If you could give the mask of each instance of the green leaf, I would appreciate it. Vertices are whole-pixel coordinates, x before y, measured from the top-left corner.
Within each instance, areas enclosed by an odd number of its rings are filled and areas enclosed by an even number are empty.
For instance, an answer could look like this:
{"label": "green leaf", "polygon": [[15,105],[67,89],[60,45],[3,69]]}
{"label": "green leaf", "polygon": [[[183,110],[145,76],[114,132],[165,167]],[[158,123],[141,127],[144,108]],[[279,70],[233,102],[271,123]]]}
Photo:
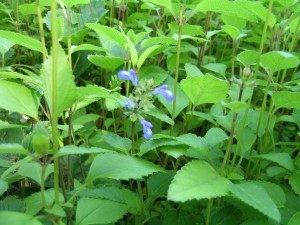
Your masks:
{"label": "green leaf", "polygon": [[183,202],[194,199],[215,198],[215,197],[226,196],[228,193],[227,187],[231,182],[227,179],[219,175],[211,166],[211,165],[204,161],[191,161],[184,166],[180,171],[178,171],[173,180],[168,191],[168,199],[174,201],[178,201]]}
{"label": "green leaf", "polygon": [[80,147],[68,145],[69,146],[65,146],[59,149],[59,153],[58,151],[57,156],[61,156],[75,154],[93,154],[104,153],[111,152],[111,150],[95,147],[88,148],[84,147]]}
{"label": "green leaf", "polygon": [[135,67],[138,61],[138,53],[135,47],[135,46],[132,41],[128,38],[124,32],[122,32],[122,34],[127,43],[126,47],[128,47],[130,54],[130,58],[133,66]]}
{"label": "green leaf", "polygon": [[88,60],[94,64],[108,70],[113,71],[120,67],[120,66],[124,64],[124,59],[122,58],[110,56],[104,56],[94,55],[90,55],[92,56],[88,56]]}
{"label": "green leaf", "polygon": [[0,180],[0,196],[7,191],[9,187],[7,182],[1,179]]}
{"label": "green leaf", "polygon": [[4,211],[0,211],[0,217],[1,225],[37,225],[41,225],[43,224],[33,217],[29,215],[17,212]]}
{"label": "green leaf", "polygon": [[0,37],[4,38],[19,45],[20,45],[32,50],[42,52],[42,46],[41,42],[35,39],[30,37],[27,35],[23,35],[15,32],[0,30]]}
{"label": "green leaf", "polygon": [[73,53],[77,51],[84,51],[91,50],[105,52],[106,50],[102,47],[97,46],[89,44],[82,44],[78,46],[71,46],[71,53]]}
{"label": "green leaf", "polygon": [[238,101],[234,101],[224,104],[226,108],[228,108],[234,111],[234,112],[238,112],[245,109],[249,108],[249,105],[247,103]]}
{"label": "green leaf", "polygon": [[148,161],[138,158],[133,157],[126,155],[110,153],[104,153],[106,154],[101,154],[96,157],[91,165],[87,180],[92,180],[98,178],[108,178],[120,180],[139,179],[145,176],[147,176],[155,172],[160,172],[164,171],[162,168]]}
{"label": "green leaf", "polygon": [[24,85],[16,81],[2,80],[0,80],[0,108],[1,108],[15,112],[23,113],[27,115],[36,119],[38,119],[38,112],[40,97],[38,93]]}
{"label": "green leaf", "polygon": [[253,157],[260,158],[261,158],[269,160],[277,163],[283,167],[291,171],[295,170],[294,169],[293,161],[289,154],[287,153],[281,152],[283,153],[273,153],[263,154],[255,156]]}
{"label": "green leaf", "polygon": [[259,56],[259,52],[251,50],[247,50],[242,52],[237,55],[237,60],[243,64],[245,67],[248,63],[250,65],[254,65],[258,62]]}
{"label": "green leaf", "polygon": [[9,195],[2,200],[0,200],[0,211],[11,211],[23,213],[25,210],[25,206],[22,200],[17,197],[18,196],[13,196]]}
{"label": "green leaf", "polygon": [[187,77],[202,76],[203,74],[199,69],[198,67],[189,63],[185,64],[185,69],[187,76]]}
{"label": "green leaf", "polygon": [[107,143],[114,148],[124,153],[128,153],[132,146],[132,141],[130,139],[121,137],[119,135],[111,133],[112,134],[105,134],[101,135],[101,138]]}
{"label": "green leaf", "polygon": [[180,84],[180,85],[182,89],[186,94],[189,98],[195,107],[196,106],[205,103],[217,103],[225,99],[228,89],[228,85],[227,81],[221,80],[210,75],[204,75],[206,76],[192,77],[186,77],[188,78],[182,80]]}
{"label": "green leaf", "polygon": [[107,200],[97,199],[85,198],[81,198],[78,202],[76,213],[76,225],[99,224],[105,224],[117,222],[127,211],[127,206],[124,204],[111,201]]}
{"label": "green leaf", "polygon": [[299,211],[293,215],[289,221],[287,225],[299,225],[300,223],[300,211]]}
{"label": "green leaf", "polygon": [[177,45],[178,41],[173,38],[169,37],[165,37],[163,36],[161,37],[152,37],[143,41],[142,41],[141,45],[141,49],[145,48],[146,47],[159,44],[168,45]]}
{"label": "green leaf", "polygon": [[278,222],[280,222],[280,218],[281,218],[279,211],[275,204],[267,193],[263,188],[251,183],[247,183],[235,184],[232,183],[228,185],[228,188],[233,195],[234,196],[243,202],[258,210],[259,211],[270,218]]}
{"label": "green leaf", "polygon": [[148,0],[145,2],[150,3],[160,6],[167,8],[169,10],[170,10],[171,13],[174,14],[172,7],[172,1],[170,0]]}
{"label": "green leaf", "polygon": [[70,8],[75,5],[80,4],[89,4],[89,0],[62,0],[64,4],[67,8]]}
{"label": "green leaf", "polygon": [[225,64],[219,63],[210,63],[208,64],[207,64],[203,66],[202,67],[210,71],[212,71],[223,76],[224,78],[225,76],[225,75],[227,67]]}
{"label": "green leaf", "polygon": [[239,28],[238,30],[236,27],[235,27],[231,25],[223,25],[222,28],[222,30],[228,34],[233,40],[237,40],[239,38],[240,34]]}
{"label": "green leaf", "polygon": [[114,28],[108,27],[103,25],[91,23],[86,23],[85,26],[93,30],[98,33],[98,34],[103,36],[111,41],[115,42],[116,43],[124,50],[127,43],[127,41],[123,34]]}
{"label": "green leaf", "polygon": [[16,144],[0,144],[0,154],[23,154],[28,155],[29,153],[22,145]]}
{"label": "green leaf", "polygon": [[168,173],[155,173],[147,179],[147,186],[148,196],[149,200],[146,201],[153,201],[157,198],[159,197],[163,197],[167,192],[172,180],[173,180],[174,174]]}
{"label": "green leaf", "polygon": [[[24,163],[19,167],[18,174],[19,174],[25,177],[28,177],[35,181],[39,184],[41,184],[42,172],[42,166],[38,163]],[[45,173],[45,181],[50,174],[54,172],[54,168],[53,164],[49,164],[46,168]]]}
{"label": "green leaf", "polygon": [[3,56],[7,51],[8,53],[9,49],[15,45],[15,43],[8,40],[4,38],[0,38],[0,51],[2,54]]}
{"label": "green leaf", "polygon": [[173,209],[164,214],[162,225],[192,225],[196,224],[195,220],[192,214],[191,214],[187,211],[179,210],[175,210]]}
{"label": "green leaf", "polygon": [[205,135],[204,139],[205,139],[207,143],[211,148],[224,141],[228,139],[228,137],[227,135],[222,129],[218,128],[210,128]]}
{"label": "green leaf", "polygon": [[277,72],[277,71],[285,69],[294,68],[298,66],[299,64],[299,62],[298,58],[290,53],[281,51],[273,51],[263,54],[261,57],[261,63],[263,66],[263,67],[267,68],[273,73]]}
{"label": "green leaf", "polygon": [[138,59],[137,64],[137,66],[138,70],[139,70],[145,61],[151,54],[152,53],[157,49],[161,47],[161,45],[155,45],[153,46],[152,46],[148,48],[142,53]]}
{"label": "green leaf", "polygon": [[53,75],[52,66],[52,57],[50,56],[44,63],[41,72],[41,77],[43,84],[43,89],[45,97],[51,113],[52,114],[53,105],[55,105],[58,116],[59,115],[64,112],[67,108],[71,107],[74,102],[76,98],[76,90],[73,73],[63,49],[59,46],[58,50],[57,59],[57,64],[58,62],[57,69],[58,67],[57,74],[57,82],[56,87],[57,85],[56,95],[57,97],[56,102],[53,102],[53,92],[54,92],[52,84]]}
{"label": "green leaf", "polygon": [[298,170],[299,171],[294,171],[289,177],[289,183],[296,194],[300,195],[300,185],[299,187],[300,181],[300,171]]}
{"label": "green leaf", "polygon": [[168,116],[159,109],[157,108],[151,108],[151,110],[147,112],[148,115],[153,116],[153,117],[158,119],[169,124],[173,126],[174,125],[174,121]]}
{"label": "green leaf", "polygon": [[290,108],[299,109],[300,107],[300,93],[298,92],[279,91],[278,92],[274,92],[272,97],[274,102],[274,105],[278,108]]}

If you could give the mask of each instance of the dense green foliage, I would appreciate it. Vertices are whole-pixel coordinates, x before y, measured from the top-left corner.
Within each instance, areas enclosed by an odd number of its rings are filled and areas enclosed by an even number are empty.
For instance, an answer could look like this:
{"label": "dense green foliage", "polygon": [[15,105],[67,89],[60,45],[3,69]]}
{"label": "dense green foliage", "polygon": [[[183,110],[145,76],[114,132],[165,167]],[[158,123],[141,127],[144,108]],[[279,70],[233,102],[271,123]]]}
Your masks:
{"label": "dense green foliage", "polygon": [[93,0],[4,0],[0,5],[0,225],[39,225],[44,224],[87,225],[91,224],[150,225],[300,225],[300,220],[300,118],[300,75],[299,66],[300,2],[294,0]]}

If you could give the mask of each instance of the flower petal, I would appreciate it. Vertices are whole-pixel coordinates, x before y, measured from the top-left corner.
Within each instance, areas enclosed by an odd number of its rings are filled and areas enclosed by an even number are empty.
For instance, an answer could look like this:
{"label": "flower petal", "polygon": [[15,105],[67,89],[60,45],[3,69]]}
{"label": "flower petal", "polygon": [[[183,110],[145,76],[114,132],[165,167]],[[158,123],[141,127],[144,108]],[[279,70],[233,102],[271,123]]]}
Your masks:
{"label": "flower petal", "polygon": [[173,92],[169,90],[167,90],[168,86],[167,84],[164,84],[159,87],[154,89],[152,93],[155,95],[160,94],[164,96],[167,101],[173,101],[175,97]]}
{"label": "flower petal", "polygon": [[118,72],[118,78],[122,80],[131,80],[134,86],[137,86],[138,81],[137,79],[136,72],[135,74],[134,70],[130,70],[130,72],[129,72],[125,70],[122,70]]}

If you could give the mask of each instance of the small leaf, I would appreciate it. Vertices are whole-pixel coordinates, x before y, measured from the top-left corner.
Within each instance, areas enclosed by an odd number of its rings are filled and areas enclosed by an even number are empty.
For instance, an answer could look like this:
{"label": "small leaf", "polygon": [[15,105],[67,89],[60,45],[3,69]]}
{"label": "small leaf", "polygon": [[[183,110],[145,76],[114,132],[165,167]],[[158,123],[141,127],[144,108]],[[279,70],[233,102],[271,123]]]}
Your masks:
{"label": "small leaf", "polygon": [[41,42],[37,40],[26,35],[23,35],[15,32],[0,30],[0,37],[4,38],[19,45],[23,46],[29,49],[36,51],[43,52]]}
{"label": "small leaf", "polygon": [[300,195],[300,185],[299,187],[300,181],[300,171],[294,171],[289,177],[289,183],[296,194]]}
{"label": "small leaf", "polygon": [[181,170],[177,172],[170,186],[168,193],[168,199],[174,201],[178,201],[183,202],[194,199],[214,198],[216,197],[225,196],[228,194],[227,187],[231,182],[227,179],[219,175],[207,162],[203,161],[191,161],[184,166]]}
{"label": "small leaf", "polygon": [[0,180],[0,196],[7,191],[9,187],[7,182],[1,179]]}
{"label": "small leaf", "polygon": [[17,212],[5,211],[0,211],[0,220],[2,225],[37,225],[41,225],[43,224],[33,217],[29,215]]}
{"label": "small leaf", "polygon": [[[22,176],[31,178],[32,179],[38,183],[41,184],[42,172],[42,166],[38,163],[25,163],[21,165],[18,171],[18,174],[22,175]],[[54,172],[54,168],[53,164],[49,164],[46,168],[45,173],[45,181],[50,174]]]}
{"label": "small leaf", "polygon": [[240,112],[242,110],[249,108],[249,105],[247,103],[238,101],[234,101],[224,104],[226,108],[228,108],[234,111],[235,112]]}
{"label": "small leaf", "polygon": [[291,171],[295,170],[294,169],[293,161],[289,154],[287,153],[281,152],[283,153],[275,153],[261,154],[253,157],[260,158],[261,158],[269,160],[277,163],[283,167]]}
{"label": "small leaf", "polygon": [[227,81],[221,80],[210,75],[204,75],[206,76],[192,77],[186,77],[188,78],[182,80],[180,84],[181,87],[193,104],[195,106],[205,103],[217,103],[225,99],[228,89],[228,85]]}
{"label": "small leaf", "polygon": [[106,50],[104,48],[97,46],[89,44],[82,44],[78,46],[71,46],[71,53],[73,53],[77,51],[84,51],[91,50],[105,52]]}
{"label": "small leaf", "polygon": [[105,224],[117,222],[127,211],[127,206],[124,204],[111,201],[107,200],[97,199],[85,198],[81,198],[78,202],[76,213],[76,225],[99,224]]}
{"label": "small leaf", "polygon": [[248,63],[250,65],[254,65],[258,62],[259,58],[259,52],[251,50],[246,50],[242,52],[237,55],[237,60],[243,64],[245,67]]}
{"label": "small leaf", "polygon": [[278,222],[280,222],[280,214],[275,204],[267,193],[264,189],[256,185],[251,183],[247,183],[235,184],[232,183],[228,185],[228,188],[233,195],[234,196],[243,202],[258,210],[259,211],[270,218]]}
{"label": "small leaf", "polygon": [[104,153],[111,152],[111,150],[104,149],[96,147],[88,148],[84,147],[80,147],[68,145],[69,146],[65,146],[59,149],[59,153],[58,151],[57,156],[61,156],[75,154],[93,154]]}
{"label": "small leaf", "polygon": [[105,134],[101,135],[101,138],[107,143],[114,148],[122,152],[127,153],[128,153],[132,146],[132,141],[130,139],[121,137],[119,135],[111,133],[112,134]]}
{"label": "small leaf", "polygon": [[189,63],[185,64],[185,70],[188,77],[201,76],[203,76],[203,74],[199,69],[198,67]]}
{"label": "small leaf", "polygon": [[38,118],[38,111],[40,99],[40,97],[38,93],[24,85],[16,81],[2,80],[0,80],[0,108],[1,108],[15,112],[23,113],[27,115],[36,119]]}
{"label": "small leaf", "polygon": [[160,172],[164,171],[162,168],[148,161],[139,158],[133,157],[126,155],[110,153],[104,153],[106,154],[101,154],[96,157],[91,165],[87,180],[92,180],[98,178],[108,178],[120,180],[139,179],[145,176],[147,176],[155,172]]}
{"label": "small leaf", "polygon": [[160,6],[167,8],[169,10],[170,10],[171,13],[174,14],[172,7],[172,1],[170,0],[148,0],[145,2],[150,3]]}
{"label": "small leaf", "polygon": [[288,108],[299,109],[300,107],[300,92],[295,92],[281,91],[277,91],[279,92],[274,92],[272,97],[274,102],[274,105],[278,108]]}
{"label": "small leaf", "polygon": [[289,221],[287,225],[299,225],[300,223],[300,211],[299,211],[293,215]]}
{"label": "small leaf", "polygon": [[139,70],[145,61],[151,54],[152,53],[157,49],[161,47],[161,45],[155,45],[153,46],[152,46],[148,48],[142,53],[138,59],[137,64],[137,66],[138,70]]}
{"label": "small leaf", "polygon": [[235,27],[231,25],[223,25],[222,28],[222,30],[228,34],[233,40],[237,40],[240,35],[240,33],[239,29],[238,29]]}
{"label": "small leaf", "polygon": [[160,110],[157,108],[151,108],[151,110],[147,112],[148,115],[153,116],[153,117],[158,119],[169,124],[173,126],[174,125],[174,121],[168,116]]}
{"label": "small leaf", "polygon": [[281,51],[274,51],[263,54],[261,57],[261,63],[264,67],[269,69],[272,73],[274,73],[280,70],[285,69],[294,68],[298,66],[299,65],[299,61],[298,58],[290,53]]}
{"label": "small leaf", "polygon": [[225,64],[219,63],[210,63],[208,64],[207,64],[203,66],[202,67],[210,71],[212,71],[223,76],[224,78],[225,76],[225,75],[227,67]]}
{"label": "small leaf", "polygon": [[115,70],[124,64],[124,59],[122,58],[110,56],[104,56],[94,55],[90,55],[92,56],[88,56],[88,60],[94,64],[108,70],[113,71]]}

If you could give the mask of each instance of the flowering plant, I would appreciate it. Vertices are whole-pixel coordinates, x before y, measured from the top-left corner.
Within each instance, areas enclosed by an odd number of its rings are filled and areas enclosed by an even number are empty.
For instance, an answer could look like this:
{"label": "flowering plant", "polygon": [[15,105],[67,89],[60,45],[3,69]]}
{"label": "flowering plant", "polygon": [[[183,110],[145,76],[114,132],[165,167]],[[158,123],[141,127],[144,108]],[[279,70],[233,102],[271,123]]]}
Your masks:
{"label": "flowering plant", "polygon": [[145,120],[142,115],[148,112],[153,106],[152,102],[155,95],[161,95],[168,101],[173,101],[175,97],[173,92],[168,89],[168,85],[164,84],[156,88],[153,87],[154,84],[153,79],[148,80],[143,86],[139,85],[138,81],[137,76],[134,70],[130,70],[130,72],[124,70],[118,71],[118,78],[122,80],[130,80],[135,87],[135,88],[128,98],[127,98],[123,108],[127,110],[124,114],[129,117],[132,122],[139,120],[139,121],[143,127],[143,134],[144,138],[149,139],[152,137],[152,125],[150,121]]}

